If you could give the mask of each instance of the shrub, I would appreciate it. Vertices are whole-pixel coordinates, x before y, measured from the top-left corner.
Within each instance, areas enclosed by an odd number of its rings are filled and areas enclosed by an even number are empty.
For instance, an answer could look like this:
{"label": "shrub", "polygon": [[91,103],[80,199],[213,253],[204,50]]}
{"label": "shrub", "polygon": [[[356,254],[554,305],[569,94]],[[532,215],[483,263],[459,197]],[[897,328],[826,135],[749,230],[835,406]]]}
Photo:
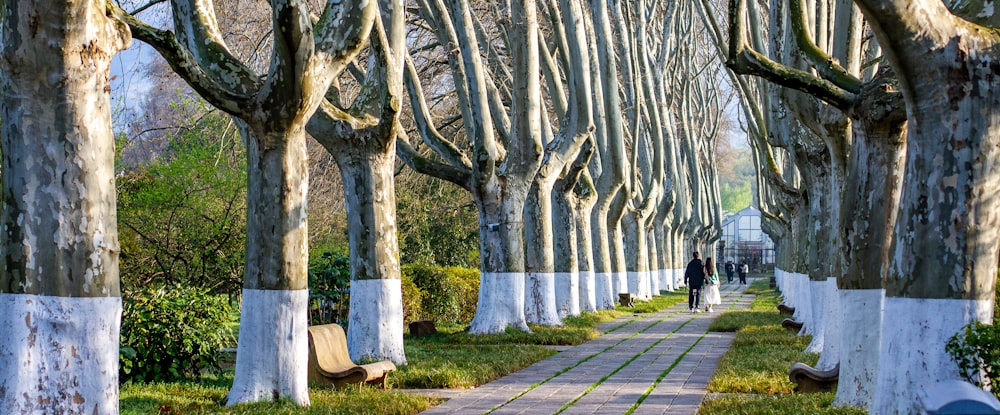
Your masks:
{"label": "shrub", "polygon": [[144,382],[157,381],[169,381],[197,376],[204,370],[220,371],[220,348],[236,344],[228,325],[236,321],[236,314],[224,296],[211,295],[207,289],[174,286],[152,290],[123,293],[123,308],[120,355],[120,380]]}
{"label": "shrub", "polygon": [[423,265],[411,265],[402,267],[402,273],[412,280],[421,293],[421,299],[422,317],[442,322],[467,322],[471,320],[475,313],[478,300],[479,282],[479,274],[477,270],[458,267],[450,267],[446,268]]}
{"label": "shrub", "polygon": [[[945,349],[957,363],[962,377],[980,387],[993,387],[1000,379],[1000,329],[995,325],[989,325],[974,321],[963,330],[952,336],[946,344]],[[994,387],[994,394],[1000,391]]]}
{"label": "shrub", "polygon": [[325,252],[316,263],[311,264],[308,274],[309,295],[310,299],[309,312],[310,324],[315,325],[335,323],[342,324],[346,323],[348,314],[350,277],[350,259],[346,256],[336,255],[331,252]]}
{"label": "shrub", "polygon": [[408,275],[403,274],[401,283],[402,299],[402,304],[404,316],[404,325],[423,318],[423,314],[421,301],[423,293]]}

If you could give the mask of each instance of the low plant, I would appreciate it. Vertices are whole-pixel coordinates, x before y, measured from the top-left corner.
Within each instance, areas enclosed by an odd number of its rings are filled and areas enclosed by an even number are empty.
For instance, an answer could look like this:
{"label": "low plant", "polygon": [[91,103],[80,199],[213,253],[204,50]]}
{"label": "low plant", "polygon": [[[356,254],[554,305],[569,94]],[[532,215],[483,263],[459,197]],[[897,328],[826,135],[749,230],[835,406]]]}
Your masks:
{"label": "low plant", "polygon": [[[963,378],[981,388],[991,388],[1000,381],[1000,329],[994,320],[994,325],[988,325],[980,322],[974,321],[950,338],[946,344],[945,349],[958,365],[960,374]],[[996,395],[1000,390],[994,390]]]}
{"label": "low plant", "polygon": [[451,322],[458,323],[471,321],[475,314],[478,300],[479,282],[479,270],[457,267],[442,267],[426,265],[408,265],[401,268],[405,279],[410,279],[420,292],[421,310],[421,318],[433,320],[437,322]]}
{"label": "low plant", "polygon": [[204,371],[220,371],[221,348],[236,344],[231,329],[235,314],[226,297],[212,294],[206,289],[178,286],[135,292],[124,291],[120,354],[120,380],[140,382],[165,381],[196,377]]}
{"label": "low plant", "polygon": [[346,322],[349,303],[350,269],[350,262],[347,256],[336,255],[331,252],[324,252],[316,262],[311,264],[308,273],[309,295],[310,300],[309,311],[310,325],[316,325]]}

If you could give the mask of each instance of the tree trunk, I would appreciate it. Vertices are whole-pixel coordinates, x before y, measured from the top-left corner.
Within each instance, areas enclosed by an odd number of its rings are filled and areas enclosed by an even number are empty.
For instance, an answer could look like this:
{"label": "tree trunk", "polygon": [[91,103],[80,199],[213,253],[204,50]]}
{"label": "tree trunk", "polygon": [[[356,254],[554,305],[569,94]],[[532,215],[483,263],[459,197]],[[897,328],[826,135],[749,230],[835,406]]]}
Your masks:
{"label": "tree trunk", "polygon": [[472,334],[501,333],[509,327],[529,332],[525,317],[524,308],[525,277],[523,227],[523,208],[527,193],[527,189],[511,186],[501,190],[495,183],[473,194],[479,207],[480,229],[480,261],[481,277],[477,311],[469,329]]}
{"label": "tree trunk", "polygon": [[997,81],[996,61],[998,44],[994,31],[957,18],[941,2],[927,1],[858,0],[897,76],[906,102],[908,124],[905,171],[886,280],[885,317],[882,326],[882,339],[902,339],[882,342],[879,361],[893,363],[880,365],[872,413],[918,413],[917,394],[932,388],[935,381],[958,379],[957,365],[944,350],[946,340],[972,321],[991,322],[997,269],[1000,199],[992,195],[1000,183],[1000,172],[995,167],[1000,160],[1000,130],[996,113],[1000,105],[1000,85]]}
{"label": "tree trunk", "polygon": [[525,316],[528,323],[544,325],[562,325],[556,305],[552,223],[552,201],[551,195],[554,182],[547,180],[534,180],[524,207],[524,228],[527,247],[526,259],[525,306]]}
{"label": "tree trunk", "polygon": [[575,218],[576,222],[577,260],[579,275],[579,304],[581,312],[594,312],[599,309],[594,258],[593,254],[594,250],[591,236],[592,232],[592,212],[597,201],[596,190],[589,175],[585,171],[582,178],[577,183],[574,190],[576,201]]}
{"label": "tree trunk", "polygon": [[308,239],[306,210],[308,178],[305,132],[302,128],[283,136],[242,127],[248,154],[247,231],[247,254],[234,383],[227,399],[227,404],[273,400],[277,397],[287,397],[299,405],[309,405],[307,381],[308,355],[307,331],[308,323]]}
{"label": "tree trunk", "polygon": [[576,202],[572,184],[567,188],[564,178],[556,182],[555,191],[551,196],[553,209],[553,228],[555,295],[556,308],[560,319],[570,316],[579,315],[581,308],[581,299],[580,294],[586,291],[592,292],[592,287],[587,291],[581,285],[578,261],[579,251],[576,208],[580,205]]}
{"label": "tree trunk", "polygon": [[340,152],[335,156],[344,185],[348,216],[348,230],[351,253],[351,283],[350,312],[347,339],[352,360],[356,362],[388,359],[399,365],[406,365],[406,360],[403,345],[403,317],[400,266],[398,256],[394,178],[394,141],[389,139],[389,150],[372,154],[358,154],[349,150]]}
{"label": "tree trunk", "polygon": [[850,154],[849,171],[841,210],[842,254],[846,266],[837,281],[840,290],[844,327],[851,328],[842,331],[841,344],[840,375],[834,405],[869,408],[872,402],[878,370],[881,339],[882,308],[884,301],[883,283],[894,224],[896,220],[902,180],[905,145],[906,121],[901,94],[892,87],[890,78],[882,78],[864,88],[866,98],[852,116],[853,140]]}
{"label": "tree trunk", "polygon": [[3,3],[0,42],[3,58],[0,62],[0,100],[3,167],[3,237],[0,248],[6,262],[0,275],[0,371],[0,413],[43,414],[118,414],[118,391],[119,332],[121,311],[114,163],[114,136],[112,132],[109,75],[112,56],[129,45],[130,37],[126,26],[106,16],[103,1],[71,1],[49,2],[19,1]]}

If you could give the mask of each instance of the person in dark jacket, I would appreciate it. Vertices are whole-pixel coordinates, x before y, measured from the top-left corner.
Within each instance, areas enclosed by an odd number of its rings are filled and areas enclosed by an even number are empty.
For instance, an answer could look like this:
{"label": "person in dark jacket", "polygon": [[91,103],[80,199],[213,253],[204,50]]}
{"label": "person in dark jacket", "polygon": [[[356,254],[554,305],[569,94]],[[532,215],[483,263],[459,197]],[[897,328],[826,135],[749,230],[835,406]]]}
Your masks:
{"label": "person in dark jacket", "polygon": [[699,258],[699,254],[697,251],[693,253],[693,258],[687,266],[684,275],[684,282],[689,288],[689,310],[693,313],[698,313],[699,301],[704,283],[705,276],[703,263]]}
{"label": "person in dark jacket", "polygon": [[727,274],[728,283],[732,283],[733,281],[734,274],[735,270],[735,265],[732,260],[728,260],[725,266],[725,270]]}

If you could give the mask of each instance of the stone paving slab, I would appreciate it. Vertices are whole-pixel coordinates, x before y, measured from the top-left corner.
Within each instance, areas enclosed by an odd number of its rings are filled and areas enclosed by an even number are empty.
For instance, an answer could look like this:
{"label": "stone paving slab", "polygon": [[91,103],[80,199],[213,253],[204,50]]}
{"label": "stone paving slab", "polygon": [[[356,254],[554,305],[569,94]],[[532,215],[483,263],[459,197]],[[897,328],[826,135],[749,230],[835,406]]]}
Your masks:
{"label": "stone paving slab", "polygon": [[443,404],[429,409],[421,414],[519,414],[523,415],[580,414],[623,414],[634,408],[636,414],[694,414],[707,392],[707,383],[734,337],[733,333],[708,333],[707,329],[712,320],[727,308],[747,308],[753,297],[742,295],[745,286],[734,284],[722,284],[723,303],[715,313],[693,314],[687,311],[687,302],[659,312],[626,316],[597,326],[603,335],[595,340],[567,349],[522,370],[487,384],[455,394]]}

